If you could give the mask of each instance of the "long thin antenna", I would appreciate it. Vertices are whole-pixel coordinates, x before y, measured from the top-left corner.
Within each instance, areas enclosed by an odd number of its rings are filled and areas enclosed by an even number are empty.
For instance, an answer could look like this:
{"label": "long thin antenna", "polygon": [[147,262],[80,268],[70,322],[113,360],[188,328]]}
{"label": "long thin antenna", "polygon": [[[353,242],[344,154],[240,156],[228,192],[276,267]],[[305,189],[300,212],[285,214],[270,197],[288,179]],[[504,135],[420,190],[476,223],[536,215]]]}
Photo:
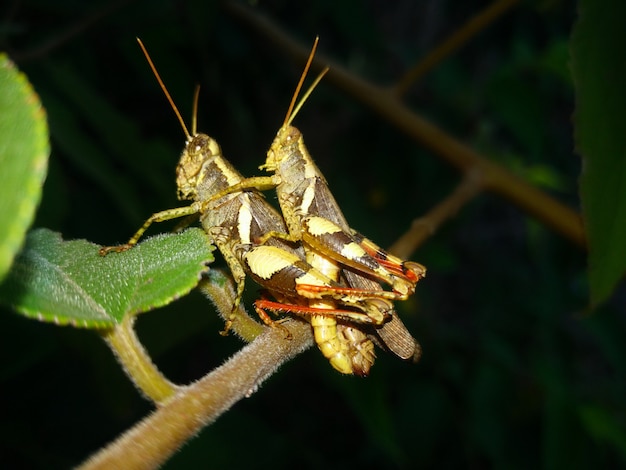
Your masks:
{"label": "long thin antenna", "polygon": [[197,117],[198,105],[200,89],[200,85],[196,85],[194,95],[193,105],[192,112],[192,135],[196,135],[197,125]]}
{"label": "long thin antenna", "polygon": [[[178,109],[163,82],[144,45],[142,41],[138,38],[136,38],[156,78],[168,101],[175,113],[187,138],[187,140],[191,140],[192,136],[190,134]],[[199,92],[199,87],[196,93],[196,97],[194,102],[194,106],[193,131],[195,134],[195,111],[197,108],[197,95]]]}
{"label": "long thin antenna", "polygon": [[292,112],[301,89],[309,69],[314,57],[319,39],[319,35],[315,39],[312,49],[304,69],[297,86],[293,96],[289,107],[283,124],[284,126],[290,124],[292,120]]}
{"label": "long thin antenna", "polygon": [[319,83],[325,74],[329,71],[329,67],[327,65],[322,71],[311,85],[307,90],[298,103],[295,107],[293,111],[286,124],[290,125],[291,123],[315,88]]}

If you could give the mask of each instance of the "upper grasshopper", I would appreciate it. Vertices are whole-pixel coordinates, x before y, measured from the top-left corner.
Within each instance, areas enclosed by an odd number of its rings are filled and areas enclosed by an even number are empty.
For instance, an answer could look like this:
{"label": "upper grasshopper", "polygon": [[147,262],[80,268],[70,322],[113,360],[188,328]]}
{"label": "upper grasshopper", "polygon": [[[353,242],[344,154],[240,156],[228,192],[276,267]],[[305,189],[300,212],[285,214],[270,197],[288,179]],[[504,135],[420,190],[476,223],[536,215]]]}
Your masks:
{"label": "upper grasshopper", "polygon": [[[404,300],[414,292],[415,285],[426,273],[426,268],[417,262],[404,261],[386,252],[371,241],[351,229],[327,185],[325,178],[313,161],[305,145],[301,132],[291,124],[297,113],[312,91],[328,69],[323,71],[295,107],[297,98],[313,58],[317,44],[317,38],[294,94],[285,119],[267,153],[266,163],[259,168],[272,172],[272,176],[262,176],[250,178],[228,189],[227,192],[251,188],[264,189],[275,188],[282,213],[288,228],[286,233],[275,232],[267,233],[261,241],[278,239],[303,242],[308,262],[334,279],[340,271],[350,287],[367,290],[381,290],[380,285],[373,279],[389,284],[394,292],[387,292],[389,299]],[[378,330],[384,342],[394,353],[404,358],[419,357],[420,350],[413,338],[391,328]],[[312,285],[310,290],[318,290]]]}
{"label": "upper grasshopper", "polygon": [[[142,48],[187,137],[187,141],[176,170],[179,199],[194,201],[191,205],[159,212],[150,217],[125,245],[101,248],[101,254],[128,249],[136,243],[151,223],[199,213],[202,225],[222,253],[237,283],[237,293],[234,308],[238,306],[243,292],[246,272],[277,298],[278,302],[264,300],[255,302],[255,307],[264,321],[271,323],[263,309],[289,312],[309,318],[328,318],[323,315],[330,315],[365,323],[383,322],[389,318],[390,303],[375,292],[362,292],[338,284],[306,263],[301,245],[276,238],[258,246],[258,240],[269,232],[283,232],[287,230],[283,220],[257,191],[241,191],[217,197],[215,195],[245,180],[223,157],[220,147],[214,139],[195,131],[197,95],[194,104],[194,116],[191,134],[187,130],[182,118],[143,46],[140,42]],[[334,367],[344,373],[367,374],[374,360],[373,345],[363,333],[349,325],[336,325],[321,320],[317,324],[311,319],[318,345]],[[234,313],[225,325],[227,331],[234,318]],[[303,286],[317,286],[317,289],[302,289]]]}

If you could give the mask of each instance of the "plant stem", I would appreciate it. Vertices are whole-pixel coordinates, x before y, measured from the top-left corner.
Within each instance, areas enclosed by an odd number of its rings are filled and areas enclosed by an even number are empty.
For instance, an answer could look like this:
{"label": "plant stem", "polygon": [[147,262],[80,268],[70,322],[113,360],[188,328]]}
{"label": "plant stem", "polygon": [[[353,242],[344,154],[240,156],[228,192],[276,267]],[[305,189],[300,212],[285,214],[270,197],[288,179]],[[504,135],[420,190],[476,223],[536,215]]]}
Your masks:
{"label": "plant stem", "polygon": [[[224,320],[229,320],[236,295],[232,278],[224,273],[220,270],[214,268],[209,271],[208,275],[208,279],[203,279],[198,286],[199,291],[209,298],[216,308],[219,314]],[[265,327],[250,317],[247,313],[242,303],[236,308],[231,330],[247,343],[252,341],[261,334]]]}
{"label": "plant stem", "polygon": [[[264,328],[264,332],[255,340],[237,353],[223,365],[190,386],[180,388],[172,398],[161,404],[158,409],[91,457],[78,468],[84,470],[122,468],[126,470],[153,469],[161,465],[186,442],[204,427],[213,422],[238,401],[253,394],[263,382],[282,365],[313,344],[311,329],[308,323],[292,320],[281,324],[289,328],[293,339],[286,339],[282,329]],[[241,440],[249,438],[244,434],[232,438]]]}
{"label": "plant stem", "polygon": [[166,379],[154,364],[139,341],[133,327],[136,316],[127,315],[121,324],[102,333],[103,337],[124,369],[126,373],[141,393],[149,399],[158,404],[162,402],[173,395],[179,387]]}

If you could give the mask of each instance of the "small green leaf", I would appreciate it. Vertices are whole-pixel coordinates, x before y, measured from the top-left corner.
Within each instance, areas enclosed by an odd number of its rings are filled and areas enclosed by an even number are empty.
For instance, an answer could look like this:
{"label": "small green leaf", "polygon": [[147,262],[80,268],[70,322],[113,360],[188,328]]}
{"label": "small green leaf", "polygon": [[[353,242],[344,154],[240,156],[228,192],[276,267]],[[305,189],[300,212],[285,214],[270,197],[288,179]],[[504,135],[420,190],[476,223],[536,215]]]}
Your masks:
{"label": "small green leaf", "polygon": [[39,98],[25,76],[17,70],[5,54],[0,54],[0,169],[0,247],[0,282],[2,282],[15,256],[23,242],[27,229],[31,225],[40,197],[47,169],[49,150],[48,130],[45,113],[41,105]]}
{"label": "small green leaf", "polygon": [[61,235],[46,229],[38,229],[28,235],[24,249],[18,256],[6,280],[0,287],[0,300],[26,316],[63,325],[69,324],[86,328],[105,328],[121,322],[126,315],[132,315],[165,305],[186,294],[197,285],[201,275],[206,269],[206,263],[212,261],[212,249],[205,232],[194,227],[180,234],[167,234],[149,238],[126,252],[110,254],[104,257],[98,254],[99,246],[85,240],[62,241]]}
{"label": "small green leaf", "polygon": [[574,118],[576,147],[583,159],[583,168],[580,188],[585,226],[589,247],[589,274],[592,305],[597,305],[609,297],[626,270],[626,120],[623,113],[626,108],[626,42],[624,38],[623,20],[626,15],[626,3],[621,0],[584,0],[579,3],[579,20],[575,26],[571,42],[572,68],[576,92],[576,107]]}

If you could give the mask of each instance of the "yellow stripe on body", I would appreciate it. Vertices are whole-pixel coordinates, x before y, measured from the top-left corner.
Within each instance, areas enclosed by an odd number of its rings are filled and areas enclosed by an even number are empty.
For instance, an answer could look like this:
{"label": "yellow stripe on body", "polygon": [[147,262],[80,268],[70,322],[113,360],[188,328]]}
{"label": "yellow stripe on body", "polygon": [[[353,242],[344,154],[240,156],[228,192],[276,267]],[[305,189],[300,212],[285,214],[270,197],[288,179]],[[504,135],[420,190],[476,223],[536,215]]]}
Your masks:
{"label": "yellow stripe on body", "polygon": [[319,170],[314,163],[305,145],[301,133],[298,143],[298,148],[300,152],[301,156],[305,162],[304,168],[305,168],[304,174],[304,178],[314,180],[321,175]]}
{"label": "yellow stripe on body", "polygon": [[263,279],[269,280],[275,274],[283,269],[293,265],[295,262],[300,261],[299,257],[291,253],[274,246],[267,246],[263,245],[255,247],[246,254],[247,263],[257,276]]}
{"label": "yellow stripe on body", "polygon": [[320,273],[316,271],[310,271],[305,274],[297,279],[295,284],[302,285],[328,286],[331,281]]}
{"label": "yellow stripe on body", "polygon": [[331,234],[339,232],[343,232],[341,228],[331,221],[325,218],[316,216],[310,216],[306,221],[309,233],[314,236],[318,236]]}
{"label": "yellow stripe on body", "polygon": [[369,256],[365,250],[358,244],[354,242],[343,245],[345,246],[343,248],[341,251],[341,255],[346,258],[350,260],[354,260],[362,258]]}
{"label": "yellow stripe on body", "polygon": [[301,214],[308,214],[309,209],[315,197],[315,187],[314,180],[312,180],[304,191],[301,204],[298,209]]}
{"label": "yellow stripe on body", "polygon": [[229,187],[236,185],[242,181],[242,176],[232,168],[232,167],[220,154],[220,157],[215,158],[214,162],[221,172],[225,177]]}
{"label": "yellow stripe on body", "polygon": [[245,197],[242,197],[241,205],[238,213],[237,228],[241,242],[241,243],[246,244],[251,244],[251,231],[252,219],[253,219],[248,195],[245,195]]}

